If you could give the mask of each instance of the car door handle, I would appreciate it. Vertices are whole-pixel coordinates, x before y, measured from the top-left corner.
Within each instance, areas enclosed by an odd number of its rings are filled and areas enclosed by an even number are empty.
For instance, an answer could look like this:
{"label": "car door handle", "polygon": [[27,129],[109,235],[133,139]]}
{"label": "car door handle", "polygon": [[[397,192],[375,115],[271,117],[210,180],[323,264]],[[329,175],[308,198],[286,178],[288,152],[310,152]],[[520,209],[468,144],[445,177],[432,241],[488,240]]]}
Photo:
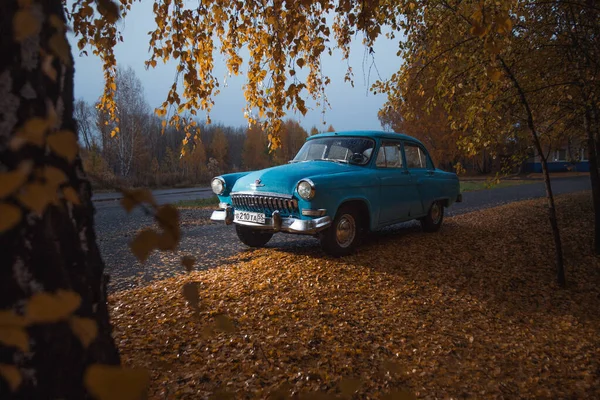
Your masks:
{"label": "car door handle", "polygon": [[425,173],[429,176],[433,176],[434,175],[434,171],[427,171],[427,173]]}

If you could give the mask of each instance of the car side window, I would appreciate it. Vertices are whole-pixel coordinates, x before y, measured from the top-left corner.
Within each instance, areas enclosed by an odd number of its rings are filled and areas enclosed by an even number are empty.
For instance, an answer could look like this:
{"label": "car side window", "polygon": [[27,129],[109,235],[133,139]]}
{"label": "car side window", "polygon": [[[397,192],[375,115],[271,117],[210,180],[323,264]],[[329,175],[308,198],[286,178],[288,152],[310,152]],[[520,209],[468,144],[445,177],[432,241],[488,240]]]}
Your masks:
{"label": "car side window", "polygon": [[433,169],[433,164],[429,158],[425,153],[419,146],[407,143],[405,143],[404,147],[406,159],[407,167],[413,169],[423,169],[428,168]]}
{"label": "car side window", "polygon": [[382,168],[403,168],[403,162],[399,143],[383,142],[379,150],[376,162],[376,166]]}

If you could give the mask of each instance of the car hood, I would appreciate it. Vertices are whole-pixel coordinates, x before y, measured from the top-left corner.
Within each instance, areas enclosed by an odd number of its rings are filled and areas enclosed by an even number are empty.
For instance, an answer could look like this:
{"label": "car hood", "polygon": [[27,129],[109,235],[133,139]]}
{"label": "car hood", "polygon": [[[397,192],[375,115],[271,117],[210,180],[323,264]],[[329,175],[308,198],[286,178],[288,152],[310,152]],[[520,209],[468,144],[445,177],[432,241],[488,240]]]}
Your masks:
{"label": "car hood", "polygon": [[[363,167],[358,166],[327,161],[307,161],[296,163],[288,164],[257,171],[252,172],[238,179],[232,189],[232,192],[248,191],[259,192],[268,192],[286,194],[292,194],[298,181],[304,178],[310,178],[324,174],[328,175],[353,171]],[[259,186],[255,186],[258,180],[260,180]]]}

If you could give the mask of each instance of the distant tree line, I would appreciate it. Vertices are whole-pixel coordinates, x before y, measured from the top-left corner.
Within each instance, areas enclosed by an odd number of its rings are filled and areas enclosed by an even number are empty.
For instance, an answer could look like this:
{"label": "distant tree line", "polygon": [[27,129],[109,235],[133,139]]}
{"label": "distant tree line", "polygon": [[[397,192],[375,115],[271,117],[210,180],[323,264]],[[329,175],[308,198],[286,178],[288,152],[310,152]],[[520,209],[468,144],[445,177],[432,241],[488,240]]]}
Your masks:
{"label": "distant tree line", "polygon": [[[229,172],[258,169],[285,163],[293,158],[304,142],[308,134],[297,121],[286,120],[281,135],[281,147],[273,152],[269,152],[267,135],[258,123],[247,127],[233,127],[220,124],[205,125],[199,122],[201,142],[184,144],[185,131],[165,124],[164,119],[156,116],[144,97],[143,86],[132,68],[119,68],[116,76],[117,90],[115,98],[117,106],[117,119],[113,121],[95,105],[80,99],[75,102],[75,114],[81,134],[82,156],[86,171],[90,174],[96,187],[109,187],[118,183],[134,186],[155,187],[199,184],[208,183],[213,176]],[[318,133],[317,127],[312,127],[311,134]],[[333,131],[331,124],[327,130]]]}

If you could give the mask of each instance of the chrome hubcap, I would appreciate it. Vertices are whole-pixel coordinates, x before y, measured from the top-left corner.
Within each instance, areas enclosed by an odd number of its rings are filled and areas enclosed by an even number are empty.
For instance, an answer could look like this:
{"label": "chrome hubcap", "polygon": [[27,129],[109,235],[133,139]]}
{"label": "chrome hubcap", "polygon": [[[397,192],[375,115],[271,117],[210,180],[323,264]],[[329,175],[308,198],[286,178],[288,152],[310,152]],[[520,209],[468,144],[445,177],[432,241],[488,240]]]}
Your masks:
{"label": "chrome hubcap", "polygon": [[340,247],[345,248],[349,246],[353,241],[356,235],[356,224],[354,218],[350,215],[344,214],[340,219],[336,227],[336,239],[337,243]]}
{"label": "chrome hubcap", "polygon": [[431,212],[431,216],[433,223],[437,225],[440,221],[441,220],[442,212],[440,205],[437,202],[432,205]]}

